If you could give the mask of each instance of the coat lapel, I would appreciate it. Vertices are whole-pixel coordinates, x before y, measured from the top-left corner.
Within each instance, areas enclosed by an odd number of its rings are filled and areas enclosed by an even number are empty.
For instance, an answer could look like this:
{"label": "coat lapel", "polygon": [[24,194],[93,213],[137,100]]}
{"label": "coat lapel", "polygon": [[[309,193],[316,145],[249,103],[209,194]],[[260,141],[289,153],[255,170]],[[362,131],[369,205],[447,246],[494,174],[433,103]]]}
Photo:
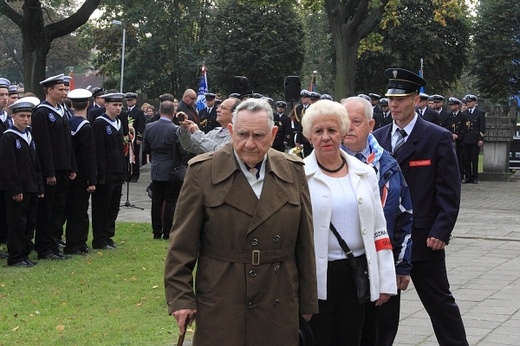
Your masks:
{"label": "coat lapel", "polygon": [[421,117],[417,117],[417,120],[414,126],[412,131],[409,136],[408,140],[404,143],[396,159],[400,165],[404,161],[411,155],[415,152],[416,144],[421,134],[424,121]]}

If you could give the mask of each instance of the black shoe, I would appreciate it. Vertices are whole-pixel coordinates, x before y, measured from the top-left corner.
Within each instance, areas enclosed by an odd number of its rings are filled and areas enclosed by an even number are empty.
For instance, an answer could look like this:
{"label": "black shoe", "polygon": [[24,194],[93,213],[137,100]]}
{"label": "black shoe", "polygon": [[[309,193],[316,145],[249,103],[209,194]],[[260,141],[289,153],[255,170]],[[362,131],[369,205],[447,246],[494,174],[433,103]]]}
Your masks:
{"label": "black shoe", "polygon": [[64,249],[64,253],[68,255],[84,255],[88,254],[78,249],[74,250],[69,250],[65,251]]}
{"label": "black shoe", "polygon": [[63,240],[59,240],[57,243],[58,246],[62,248],[66,247],[66,242]]}
{"label": "black shoe", "polygon": [[114,250],[115,248],[108,244],[105,244],[107,245],[96,247],[98,246],[94,247],[94,249],[107,250]]}
{"label": "black shoe", "polygon": [[133,182],[131,183],[135,183],[139,180],[137,178],[133,178],[129,181]]}
{"label": "black shoe", "polygon": [[44,255],[42,255],[38,254],[38,259],[56,260],[64,260],[68,258],[64,256],[66,255],[62,255],[60,256],[52,252]]}
{"label": "black shoe", "polygon": [[55,255],[64,259],[68,259],[72,257],[69,255],[67,255],[60,251],[55,251],[54,253]]}
{"label": "black shoe", "polygon": [[8,266],[16,267],[20,267],[25,268],[34,267],[34,264],[25,260],[22,260],[16,263],[10,264],[8,262]]}
{"label": "black shoe", "polygon": [[33,265],[34,266],[35,266],[39,263],[38,262],[30,260],[28,257],[25,257],[25,262],[27,262]]}
{"label": "black shoe", "polygon": [[478,180],[476,179],[475,179],[471,182],[474,184],[478,184]]}
{"label": "black shoe", "polygon": [[169,234],[163,234],[162,239],[167,240],[169,239]]}
{"label": "black shoe", "polygon": [[0,252],[0,259],[7,258],[8,258],[8,253],[4,252]]}
{"label": "black shoe", "polygon": [[91,253],[90,249],[87,247],[83,248],[80,248],[79,250],[82,254],[86,255],[90,253]]}
{"label": "black shoe", "polygon": [[112,239],[108,239],[107,242],[107,244],[113,248],[117,248],[117,247],[113,240]]}
{"label": "black shoe", "polygon": [[162,239],[161,238],[161,235],[160,234],[158,235],[154,234],[153,237],[153,239],[158,240]]}
{"label": "black shoe", "polygon": [[468,179],[467,179],[462,182],[463,183],[465,184],[472,183],[472,180]]}

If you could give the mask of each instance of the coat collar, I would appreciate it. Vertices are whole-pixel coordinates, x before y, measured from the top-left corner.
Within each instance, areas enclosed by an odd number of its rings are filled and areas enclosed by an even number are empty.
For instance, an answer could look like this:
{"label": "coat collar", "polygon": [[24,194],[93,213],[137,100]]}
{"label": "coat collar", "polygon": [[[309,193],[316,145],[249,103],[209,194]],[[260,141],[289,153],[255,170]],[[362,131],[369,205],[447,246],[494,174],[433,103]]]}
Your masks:
{"label": "coat collar", "polygon": [[[233,148],[232,143],[228,143],[219,150],[213,153],[214,157],[212,164],[212,183],[217,184],[229,178],[236,170],[241,170],[233,152]],[[271,171],[280,179],[286,182],[290,183],[294,182],[287,160],[283,155],[277,155],[277,152],[273,149],[268,149],[265,172],[266,178]]]}

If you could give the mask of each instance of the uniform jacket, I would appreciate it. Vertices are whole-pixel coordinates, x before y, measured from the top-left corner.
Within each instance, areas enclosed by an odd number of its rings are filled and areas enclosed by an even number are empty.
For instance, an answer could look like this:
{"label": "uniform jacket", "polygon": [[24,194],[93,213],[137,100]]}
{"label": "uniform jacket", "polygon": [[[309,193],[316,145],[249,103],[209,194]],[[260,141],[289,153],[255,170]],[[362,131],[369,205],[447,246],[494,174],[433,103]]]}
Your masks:
{"label": "uniform jacket", "polygon": [[[197,309],[194,345],[298,345],[298,314],[317,314],[316,277],[310,199],[301,160],[270,149],[267,155],[265,178],[261,198],[257,198],[239,167],[231,143],[217,151],[200,155],[191,160],[176,208],[165,267],[165,287],[169,313],[181,309]],[[276,250],[289,256],[280,260],[264,261],[268,253]],[[253,251],[259,254],[260,265],[252,265]],[[194,293],[192,271],[198,262],[195,287]],[[227,256],[241,259],[223,258]]]}
{"label": "uniform jacket", "polygon": [[96,119],[92,125],[94,132],[97,165],[98,173],[97,180],[99,184],[103,184],[106,181],[108,173],[114,173],[122,176],[124,172],[123,131],[121,122],[118,118],[116,127],[105,120],[108,119],[108,115],[102,115]]}
{"label": "uniform jacket", "polygon": [[[349,170],[348,176],[352,184],[358,203],[360,226],[359,232],[362,236],[368,265],[370,284],[371,301],[377,300],[382,292],[395,295],[397,291],[395,275],[395,268],[391,246],[386,246],[376,251],[376,241],[389,243],[385,220],[380,200],[376,175],[374,169],[341,150],[341,154],[346,160]],[[330,223],[332,210],[331,191],[325,180],[325,174],[319,169],[314,150],[305,160],[305,171],[311,195],[316,255],[316,263],[318,286],[318,299],[327,300],[328,247],[330,230]]]}
{"label": "uniform jacket", "polygon": [[[413,207],[412,254],[412,261],[419,261],[441,259],[445,257],[445,250],[433,251],[425,246],[428,237],[434,237],[448,243],[457,218],[460,204],[461,178],[452,140],[451,132],[428,122],[418,116],[414,127],[396,158],[410,189]],[[381,146],[391,152],[391,137],[392,123],[374,132],[374,135]]]}
{"label": "uniform jacket", "polygon": [[21,136],[18,129],[12,127],[4,133],[0,139],[0,154],[2,158],[2,165],[0,165],[0,190],[6,190],[8,198],[23,193],[36,193],[43,194],[43,184],[39,159],[36,151],[35,142],[32,140],[29,131],[29,143]]}
{"label": "uniform jacket", "polygon": [[144,111],[139,108],[135,106],[129,111],[127,110],[128,119],[133,119],[133,126],[136,132],[136,139],[137,139],[141,140],[145,129],[146,122],[146,118],[144,114]]}
{"label": "uniform jacket", "polygon": [[85,184],[85,188],[88,186],[97,184],[97,171],[96,154],[93,129],[90,123],[85,118],[74,116],[70,120],[70,124],[73,148],[77,162],[78,169],[77,178],[75,179],[81,179]]}
{"label": "uniform jacket", "polygon": [[44,177],[51,177],[56,176],[56,171],[77,171],[77,167],[74,154],[72,147],[72,142],[69,124],[69,119],[63,114],[59,114],[57,110],[47,102],[45,100],[33,110],[32,119],[32,132],[34,140],[37,144],[38,154]]}
{"label": "uniform jacket", "polygon": [[[95,120],[106,112],[106,108],[104,107],[94,107],[89,112],[87,118],[91,124],[93,124]],[[128,115],[125,110],[122,110],[118,117],[118,118],[121,122],[122,127],[124,136],[127,136],[129,132]]]}
{"label": "uniform jacket", "polygon": [[278,115],[275,111],[274,116],[274,124],[278,127],[278,131],[272,145],[274,147],[278,146],[283,147],[290,139],[291,133],[292,135],[292,130],[289,117],[284,114]]}
{"label": "uniform jacket", "polygon": [[174,168],[182,165],[182,154],[180,150],[180,143],[176,131],[178,127],[172,121],[162,118],[157,121],[147,124],[144,132],[143,147],[143,152],[151,155],[151,177],[152,181],[171,181],[171,173]]}
{"label": "uniform jacket", "polygon": [[201,124],[202,128],[201,128],[204,133],[207,133],[215,128],[220,125],[217,121],[216,119],[217,115],[217,106],[215,105],[211,108],[211,112],[209,112],[207,107],[199,111],[199,117]]}
{"label": "uniform jacket", "polygon": [[450,130],[450,124],[451,126],[450,120],[451,112],[446,111],[445,109],[441,109],[441,110],[437,115],[437,124],[442,127],[448,129],[446,130]]}
{"label": "uniform jacket", "polygon": [[439,124],[438,115],[435,111],[428,107],[427,107],[424,109],[424,113],[422,114],[422,118],[427,121],[435,124]]}
{"label": "uniform jacket", "polygon": [[465,136],[467,132],[466,115],[465,113],[459,111],[456,115],[450,114],[448,125],[450,126],[446,127],[454,134],[457,134],[456,145],[463,145]]}
{"label": "uniform jacket", "polygon": [[479,140],[484,140],[485,129],[486,125],[485,112],[478,108],[474,108],[473,114],[470,114],[469,109],[463,112],[466,117],[466,122],[467,132],[464,140],[464,144],[477,144]]}

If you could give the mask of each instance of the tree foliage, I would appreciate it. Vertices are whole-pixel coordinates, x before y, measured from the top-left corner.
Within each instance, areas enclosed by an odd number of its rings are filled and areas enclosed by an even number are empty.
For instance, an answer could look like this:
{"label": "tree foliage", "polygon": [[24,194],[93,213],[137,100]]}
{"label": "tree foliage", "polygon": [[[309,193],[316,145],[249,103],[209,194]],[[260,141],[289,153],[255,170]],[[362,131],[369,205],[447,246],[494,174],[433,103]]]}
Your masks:
{"label": "tree foliage", "polygon": [[219,2],[211,14],[211,18],[207,49],[207,55],[209,83],[214,85],[223,93],[233,92],[233,76],[241,75],[247,77],[253,90],[268,95],[282,94],[284,87],[284,77],[288,75],[298,75],[302,67],[304,56],[304,49],[303,44],[304,34],[302,24],[292,6],[283,3],[279,4],[260,4],[250,3],[246,4],[241,1],[233,0],[226,0]]}
{"label": "tree foliage", "polygon": [[159,0],[147,2],[132,0],[106,0],[101,7],[104,12],[101,18],[84,29],[82,33],[85,44],[93,46],[99,52],[93,64],[103,74],[107,76],[105,87],[119,87],[121,56],[122,32],[121,26],[111,24],[113,20],[121,20],[126,30],[126,49],[124,77],[124,89],[147,93],[150,98],[168,92],[180,96],[186,88],[197,88],[200,69],[204,57],[203,44],[208,18],[207,8],[210,0],[189,1],[185,0]]}
{"label": "tree foliage", "polygon": [[[4,15],[20,28],[22,33],[22,43],[24,74],[24,82],[26,89],[35,92],[38,96],[43,96],[43,92],[38,83],[45,78],[45,73],[47,65],[47,56],[53,41],[58,38],[69,34],[85,23],[98,5],[101,0],[85,0],[81,6],[75,11],[69,12],[62,10],[65,16],[57,20],[48,15],[48,9],[61,9],[70,7],[73,1],[65,0],[52,0],[44,4],[39,0],[35,0],[13,1],[8,3],[6,0],[0,0],[0,14]],[[22,2],[22,11],[18,12],[14,6],[10,6]]]}
{"label": "tree foliage", "polygon": [[474,61],[472,71],[477,77],[477,84],[482,96],[505,104],[510,96],[520,95],[520,5],[519,1],[493,0],[481,0],[480,3],[474,29],[475,33],[474,40]]}
{"label": "tree foliage", "polygon": [[371,37],[374,42],[366,43],[367,47],[376,45],[377,49],[365,49],[360,58],[359,68],[356,80],[356,88],[358,92],[383,91],[387,82],[383,75],[385,69],[391,67],[400,67],[419,72],[422,58],[424,62],[424,78],[428,81],[427,92],[442,94],[449,86],[460,78],[461,72],[466,64],[469,35],[469,28],[464,5],[451,0],[402,0],[395,11],[393,19],[387,22],[385,26],[378,28]]}

